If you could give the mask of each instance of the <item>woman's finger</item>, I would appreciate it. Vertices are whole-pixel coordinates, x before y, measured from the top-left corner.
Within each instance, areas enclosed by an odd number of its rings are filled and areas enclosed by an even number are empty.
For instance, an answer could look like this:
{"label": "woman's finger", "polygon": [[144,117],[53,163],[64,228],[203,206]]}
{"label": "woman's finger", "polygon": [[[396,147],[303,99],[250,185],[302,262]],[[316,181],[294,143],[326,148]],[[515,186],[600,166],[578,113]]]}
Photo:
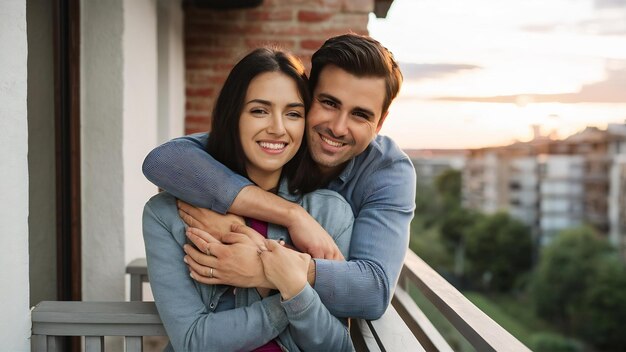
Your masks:
{"label": "woman's finger", "polygon": [[190,275],[192,279],[196,281],[201,283],[210,285],[223,284],[222,280],[219,280],[221,279],[215,277],[211,278],[200,275],[199,273],[193,270],[193,267],[190,271]]}
{"label": "woman's finger", "polygon": [[209,248],[211,255],[207,255],[207,253],[202,252],[190,245],[184,245],[184,252],[194,261],[200,265],[205,266],[215,267],[219,266],[219,261],[214,253],[215,252],[219,252],[219,247],[214,245],[210,245]]}

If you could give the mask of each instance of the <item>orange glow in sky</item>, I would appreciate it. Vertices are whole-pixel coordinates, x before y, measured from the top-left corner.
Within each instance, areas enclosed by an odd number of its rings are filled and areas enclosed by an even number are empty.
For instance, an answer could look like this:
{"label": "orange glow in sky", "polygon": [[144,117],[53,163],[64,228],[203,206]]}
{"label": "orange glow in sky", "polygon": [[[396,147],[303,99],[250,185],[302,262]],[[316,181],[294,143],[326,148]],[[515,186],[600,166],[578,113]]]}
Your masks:
{"label": "orange glow in sky", "polygon": [[499,0],[395,0],[386,19],[370,18],[369,33],[390,49],[400,63],[405,79],[400,95],[393,104],[381,133],[391,136],[404,148],[470,148],[506,144],[516,140],[528,140],[532,137],[530,125],[540,124],[545,134],[555,131],[559,137],[566,137],[588,126],[606,127],[607,123],[624,123],[626,119],[626,0]]}

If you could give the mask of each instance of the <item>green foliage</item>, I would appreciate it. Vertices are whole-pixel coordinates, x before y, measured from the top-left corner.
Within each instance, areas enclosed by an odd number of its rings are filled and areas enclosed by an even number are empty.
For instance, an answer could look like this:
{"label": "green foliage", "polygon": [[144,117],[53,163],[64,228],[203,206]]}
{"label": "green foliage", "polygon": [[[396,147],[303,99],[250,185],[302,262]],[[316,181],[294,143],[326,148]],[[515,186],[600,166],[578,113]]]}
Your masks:
{"label": "green foliage", "polygon": [[590,282],[590,286],[584,291],[581,303],[576,309],[573,314],[575,322],[575,329],[584,339],[600,349],[607,351],[626,351],[626,335],[622,324],[626,321],[626,272],[621,262],[615,256],[599,262],[594,275]]}
{"label": "green foliage", "polygon": [[585,227],[562,231],[552,243],[544,248],[533,279],[532,290],[535,306],[539,315],[567,327],[567,322],[571,320],[571,314],[582,302],[584,292],[591,285],[591,281],[596,271],[597,260],[610,252],[611,248],[606,242],[599,239],[592,229]]}
{"label": "green foliage", "polygon": [[481,217],[469,228],[465,237],[466,257],[470,264],[469,273],[474,281],[482,280],[486,288],[498,291],[506,291],[514,287],[516,280],[530,270],[531,266],[532,243],[530,231],[520,222],[512,218],[507,213],[497,213],[497,214]]}
{"label": "green foliage", "polygon": [[530,345],[531,349],[536,352],[583,352],[583,346],[578,342],[574,340],[566,338],[562,336],[551,333],[538,333],[532,335]]}

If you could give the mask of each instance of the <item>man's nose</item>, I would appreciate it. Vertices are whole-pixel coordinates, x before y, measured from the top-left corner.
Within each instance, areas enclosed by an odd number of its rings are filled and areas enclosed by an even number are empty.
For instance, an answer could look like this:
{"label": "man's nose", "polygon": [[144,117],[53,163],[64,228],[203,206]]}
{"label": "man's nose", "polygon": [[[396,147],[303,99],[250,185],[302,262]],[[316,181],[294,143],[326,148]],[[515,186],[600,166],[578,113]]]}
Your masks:
{"label": "man's nose", "polygon": [[348,125],[348,115],[347,113],[343,113],[335,117],[331,121],[329,125],[329,128],[335,137],[340,137],[346,135],[348,132],[347,123]]}

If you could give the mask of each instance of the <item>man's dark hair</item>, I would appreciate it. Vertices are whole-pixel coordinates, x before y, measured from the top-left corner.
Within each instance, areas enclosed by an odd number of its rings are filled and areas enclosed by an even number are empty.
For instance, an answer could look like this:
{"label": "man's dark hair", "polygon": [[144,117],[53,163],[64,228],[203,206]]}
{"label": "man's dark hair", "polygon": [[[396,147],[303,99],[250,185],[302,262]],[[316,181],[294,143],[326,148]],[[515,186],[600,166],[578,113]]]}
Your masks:
{"label": "man's dark hair", "polygon": [[384,78],[386,90],[382,108],[382,116],[386,113],[391,103],[398,93],[403,80],[399,67],[391,52],[371,37],[354,34],[345,34],[328,39],[312,56],[312,65],[309,82],[311,92],[313,92],[318,82],[320,73],[326,65],[334,65],[349,73],[358,77],[377,77]]}
{"label": "man's dark hair", "polygon": [[[212,115],[211,134],[206,149],[215,159],[236,173],[248,177],[245,166],[246,158],[240,139],[239,121],[245,104],[245,99],[250,82],[258,75],[269,72],[280,72],[292,78],[296,84],[300,97],[305,105],[305,113],[309,110],[311,103],[311,97],[308,87],[308,81],[304,67],[299,59],[289,53],[273,48],[260,48],[251,52],[238,62],[233,68],[226,79],[215,104]],[[306,139],[304,137],[302,143],[296,154],[283,168],[282,177],[286,177],[289,181],[289,188],[292,193],[305,193],[310,191],[317,185],[313,183],[307,184],[304,180],[298,179],[298,184],[291,182],[295,173],[300,167],[315,172],[317,168],[306,156],[308,155]]]}

